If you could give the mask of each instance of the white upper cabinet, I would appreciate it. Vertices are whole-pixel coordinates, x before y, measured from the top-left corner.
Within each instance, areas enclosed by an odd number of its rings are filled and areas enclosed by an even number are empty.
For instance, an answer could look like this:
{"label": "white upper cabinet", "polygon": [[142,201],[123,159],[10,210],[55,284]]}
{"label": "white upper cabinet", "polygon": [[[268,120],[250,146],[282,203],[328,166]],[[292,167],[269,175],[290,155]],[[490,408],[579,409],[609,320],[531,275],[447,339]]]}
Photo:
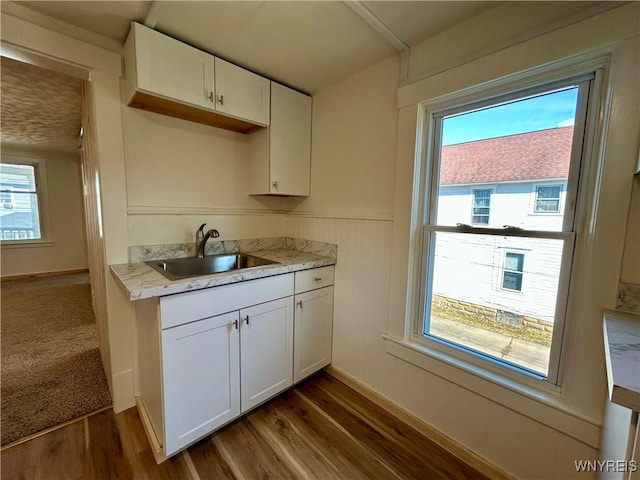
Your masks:
{"label": "white upper cabinet", "polygon": [[256,195],[273,195],[308,196],[310,192],[311,128],[312,110],[312,98],[306,95],[271,81],[271,123],[269,128],[255,132],[249,136],[251,173],[250,193]]}
{"label": "white upper cabinet", "polygon": [[135,89],[148,93],[211,110],[215,109],[214,96],[214,57],[197,49],[134,22],[133,26],[135,51],[135,64],[131,64],[131,70],[127,69],[127,77],[129,81],[129,74],[135,72],[136,80]]}
{"label": "white upper cabinet", "polygon": [[259,125],[268,126],[270,118],[270,84],[269,80],[216,57],[215,64],[216,110],[225,114],[247,120]]}
{"label": "white upper cabinet", "polygon": [[125,67],[125,93],[128,105],[197,122],[246,133],[269,124],[270,84],[269,80],[140,24],[134,22],[124,47]]}

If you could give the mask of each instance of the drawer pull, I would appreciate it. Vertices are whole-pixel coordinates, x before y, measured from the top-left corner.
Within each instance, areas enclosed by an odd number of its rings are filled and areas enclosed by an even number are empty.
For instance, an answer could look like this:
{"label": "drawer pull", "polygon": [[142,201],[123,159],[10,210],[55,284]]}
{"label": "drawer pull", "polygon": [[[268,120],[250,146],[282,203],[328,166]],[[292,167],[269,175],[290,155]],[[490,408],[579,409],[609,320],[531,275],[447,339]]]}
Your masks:
{"label": "drawer pull", "polygon": [[322,277],[314,277],[314,281],[317,282],[322,281]]}

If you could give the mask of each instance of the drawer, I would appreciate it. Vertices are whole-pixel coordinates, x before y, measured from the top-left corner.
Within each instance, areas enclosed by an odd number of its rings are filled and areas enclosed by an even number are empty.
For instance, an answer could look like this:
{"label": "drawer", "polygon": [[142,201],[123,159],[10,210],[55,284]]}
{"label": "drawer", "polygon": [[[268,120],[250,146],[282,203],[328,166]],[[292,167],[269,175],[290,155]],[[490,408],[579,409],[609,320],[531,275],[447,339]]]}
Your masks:
{"label": "drawer", "polygon": [[334,266],[323,267],[295,272],[295,294],[328,286],[335,284],[334,283]]}
{"label": "drawer", "polygon": [[285,274],[200,290],[161,297],[160,302],[161,330],[194,321],[285,297],[293,295],[293,274]]}

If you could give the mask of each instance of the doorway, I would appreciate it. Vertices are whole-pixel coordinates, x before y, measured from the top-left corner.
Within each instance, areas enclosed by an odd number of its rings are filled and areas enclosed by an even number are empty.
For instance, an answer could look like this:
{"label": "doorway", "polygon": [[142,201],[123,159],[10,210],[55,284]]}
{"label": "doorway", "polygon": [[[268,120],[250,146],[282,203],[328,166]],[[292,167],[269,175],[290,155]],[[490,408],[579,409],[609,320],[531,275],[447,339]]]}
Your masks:
{"label": "doorway", "polygon": [[81,167],[80,134],[85,80],[2,57],[2,162],[0,191],[11,201],[0,206],[2,269],[2,446],[109,405],[111,399],[99,348],[99,337],[91,286],[95,272],[90,270],[91,235],[87,226],[92,220],[85,205],[87,190]]}

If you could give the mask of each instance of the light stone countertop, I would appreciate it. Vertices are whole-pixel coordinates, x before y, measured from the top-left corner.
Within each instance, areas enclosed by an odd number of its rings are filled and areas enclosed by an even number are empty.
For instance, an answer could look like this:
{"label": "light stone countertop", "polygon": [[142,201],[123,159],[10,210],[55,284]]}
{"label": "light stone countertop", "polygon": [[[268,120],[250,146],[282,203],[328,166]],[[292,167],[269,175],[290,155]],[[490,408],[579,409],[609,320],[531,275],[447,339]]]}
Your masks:
{"label": "light stone countertop", "polygon": [[288,249],[252,251],[251,255],[279,262],[279,264],[269,265],[203,276],[193,277],[172,281],[165,277],[145,263],[116,264],[110,266],[111,271],[127,295],[132,301],[224,285],[302,270],[332,265],[336,264],[336,259],[311,253]]}
{"label": "light stone countertop", "polygon": [[640,411],[640,315],[633,313],[616,310],[604,310],[604,335],[605,351],[610,398],[611,402],[618,404],[636,411]]}

